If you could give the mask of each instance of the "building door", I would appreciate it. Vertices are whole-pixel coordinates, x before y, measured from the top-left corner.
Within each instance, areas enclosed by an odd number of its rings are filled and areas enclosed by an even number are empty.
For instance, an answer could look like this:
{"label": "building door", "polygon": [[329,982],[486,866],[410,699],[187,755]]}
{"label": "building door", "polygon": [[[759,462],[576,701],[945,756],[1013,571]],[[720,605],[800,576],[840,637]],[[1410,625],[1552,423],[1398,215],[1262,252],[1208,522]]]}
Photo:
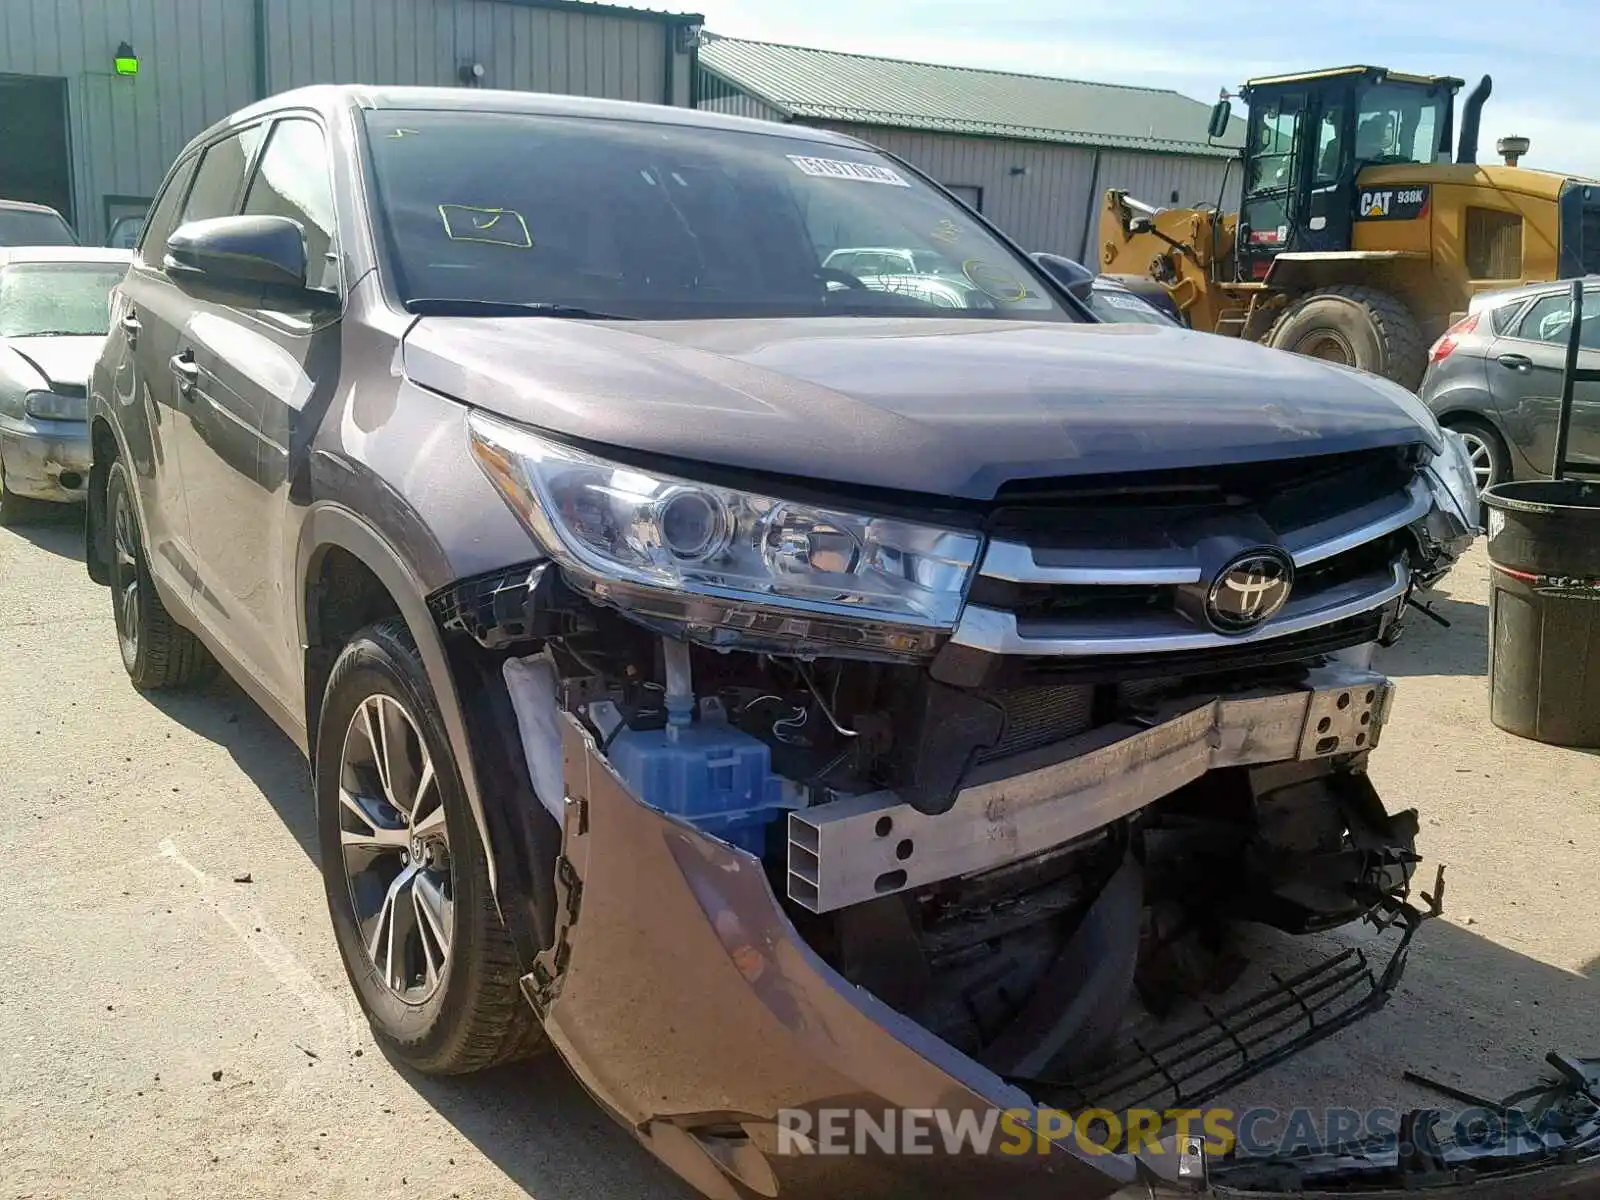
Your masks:
{"label": "building door", "polygon": [[0,198],[49,205],[76,226],[72,197],[66,82],[62,79],[0,74],[0,169]]}

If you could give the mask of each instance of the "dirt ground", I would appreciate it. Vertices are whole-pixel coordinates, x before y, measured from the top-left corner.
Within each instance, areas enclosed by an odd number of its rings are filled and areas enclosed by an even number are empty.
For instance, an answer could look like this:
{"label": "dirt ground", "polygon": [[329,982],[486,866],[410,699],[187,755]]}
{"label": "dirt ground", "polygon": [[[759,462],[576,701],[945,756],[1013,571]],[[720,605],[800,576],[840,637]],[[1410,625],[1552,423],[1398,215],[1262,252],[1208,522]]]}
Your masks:
{"label": "dirt ground", "polygon": [[[0,823],[10,858],[0,877],[0,1198],[185,1196],[679,1198],[688,1194],[602,1115],[554,1059],[473,1079],[431,1082],[396,1068],[376,1049],[345,982],[325,916],[304,767],[291,745],[231,684],[152,702],[131,690],[117,656],[107,593],[91,585],[81,566],[75,518],[0,534]],[[1600,757],[1518,741],[1489,725],[1485,695],[1486,568],[1479,552],[1456,572],[1439,607],[1449,631],[1419,619],[1383,662],[1402,689],[1373,769],[1389,806],[1420,809],[1426,855],[1449,865],[1446,916],[1423,927],[1398,997],[1378,1016],[1241,1089],[1233,1103],[1440,1103],[1400,1080],[1407,1068],[1497,1097],[1528,1083],[1548,1049],[1600,1055]]]}

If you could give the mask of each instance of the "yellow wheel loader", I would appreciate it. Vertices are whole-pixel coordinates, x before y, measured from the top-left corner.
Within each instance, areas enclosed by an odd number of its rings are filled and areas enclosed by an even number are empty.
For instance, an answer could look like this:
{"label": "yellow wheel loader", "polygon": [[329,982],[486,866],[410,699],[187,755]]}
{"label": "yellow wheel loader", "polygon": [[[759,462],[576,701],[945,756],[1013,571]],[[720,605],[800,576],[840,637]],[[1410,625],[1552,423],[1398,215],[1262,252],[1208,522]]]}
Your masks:
{"label": "yellow wheel loader", "polygon": [[[1464,80],[1355,66],[1250,80],[1239,92],[1247,107],[1239,212],[1222,213],[1222,206],[1159,210],[1115,189],[1107,193],[1099,225],[1099,272],[1154,280],[1165,286],[1191,326],[1351,365],[1417,388],[1427,364],[1428,349],[1452,324],[1466,319],[1473,295],[1522,283],[1600,273],[1600,182],[1515,165],[1528,148],[1527,138],[1500,139],[1501,165],[1476,162],[1480,115],[1493,83],[1486,75],[1462,104],[1459,138],[1452,162],[1454,100]],[[1226,92],[1211,114],[1211,140],[1226,136],[1233,116]]]}

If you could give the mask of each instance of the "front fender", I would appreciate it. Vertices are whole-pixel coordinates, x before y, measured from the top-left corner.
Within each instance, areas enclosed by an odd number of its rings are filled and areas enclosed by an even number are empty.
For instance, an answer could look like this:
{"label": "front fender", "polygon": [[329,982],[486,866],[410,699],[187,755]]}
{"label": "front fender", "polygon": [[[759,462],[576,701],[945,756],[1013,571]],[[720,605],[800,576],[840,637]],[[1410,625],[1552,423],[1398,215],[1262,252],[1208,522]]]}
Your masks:
{"label": "front fender", "polygon": [[[472,646],[449,647],[428,604],[424,579],[402,552],[366,519],[341,504],[324,501],[313,506],[301,528],[296,564],[298,580],[316,579],[327,551],[338,547],[370,569],[394,600],[412,636],[429,677],[487,863],[490,885],[503,920],[526,961],[547,945],[553,918],[553,870],[560,834],[534,796],[509,700],[498,672],[498,658],[491,662]],[[317,719],[322,697],[313,694],[317,673],[306,671],[307,754],[314,760]],[[306,604],[306,588],[300,587],[297,602],[297,621],[302,646],[317,644]]]}

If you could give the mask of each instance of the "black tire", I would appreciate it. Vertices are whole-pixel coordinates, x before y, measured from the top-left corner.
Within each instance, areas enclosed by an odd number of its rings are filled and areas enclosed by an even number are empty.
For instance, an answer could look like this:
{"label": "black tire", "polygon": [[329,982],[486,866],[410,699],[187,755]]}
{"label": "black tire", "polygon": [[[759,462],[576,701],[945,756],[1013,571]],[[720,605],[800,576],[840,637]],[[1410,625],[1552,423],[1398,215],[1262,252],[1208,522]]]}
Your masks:
{"label": "black tire", "polygon": [[1340,285],[1313,292],[1292,302],[1270,329],[1265,342],[1272,347],[1338,362],[1384,377],[1414,391],[1420,385],[1426,366],[1426,349],[1419,325],[1409,309],[1395,296],[1377,289],[1354,285]]}
{"label": "black tire", "polygon": [[127,469],[120,460],[112,465],[108,476],[106,509],[111,526],[111,592],[113,613],[123,664],[135,687],[145,691],[180,688],[207,681],[215,675],[216,662],[196,636],[171,618],[157,593],[147,565],[146,551]]}
{"label": "black tire", "polygon": [[1462,416],[1450,418],[1442,423],[1448,428],[1466,437],[1477,469],[1486,459],[1488,467],[1487,477],[1479,475],[1480,488],[1484,488],[1509,481],[1512,477],[1511,453],[1504,439],[1490,423],[1478,418]]}
{"label": "black tire", "polygon": [[5,482],[3,463],[0,466],[0,527],[10,527],[19,525],[34,518],[37,514],[37,510],[31,501],[10,491]]}
{"label": "black tire", "polygon": [[[322,871],[331,918],[344,967],[377,1040],[389,1053],[420,1072],[435,1075],[465,1074],[531,1056],[548,1046],[536,1015],[519,988],[520,969],[513,944],[500,918],[489,883],[484,848],[466,798],[427,674],[405,623],[396,617],[365,628],[344,645],[331,671],[320,716],[314,772]],[[368,705],[397,703],[409,718],[408,736],[414,734],[432,763],[437,795],[427,807],[442,806],[448,868],[442,874],[451,904],[449,943],[431,993],[413,1001],[392,986],[367,947],[368,937],[384,928],[382,907],[363,932],[355,894],[361,890],[368,903],[383,880],[371,887],[363,872],[355,883],[346,865],[345,829],[351,818],[340,797],[348,775],[346,741]],[[403,856],[397,874],[413,862]]]}

